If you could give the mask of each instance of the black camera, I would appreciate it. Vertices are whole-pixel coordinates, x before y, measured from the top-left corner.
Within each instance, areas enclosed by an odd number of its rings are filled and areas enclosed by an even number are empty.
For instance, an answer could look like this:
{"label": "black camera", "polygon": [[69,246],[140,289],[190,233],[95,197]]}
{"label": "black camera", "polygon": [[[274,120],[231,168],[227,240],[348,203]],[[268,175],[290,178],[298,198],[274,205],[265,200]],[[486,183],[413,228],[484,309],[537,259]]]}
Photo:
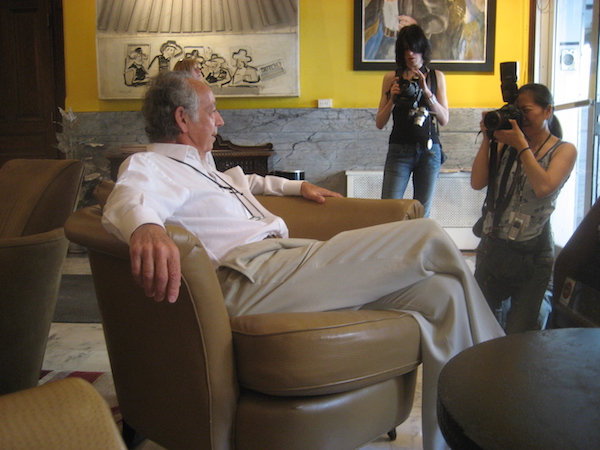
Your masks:
{"label": "black camera", "polygon": [[418,107],[418,103],[422,97],[423,91],[419,86],[418,79],[408,80],[400,78],[399,86],[400,88],[400,93],[394,96],[394,103],[397,105],[415,109]]}
{"label": "black camera", "polygon": [[408,116],[413,118],[413,123],[418,126],[422,127],[430,113],[425,107],[419,107],[419,102],[423,94],[423,91],[420,86],[417,77],[415,77],[411,80],[407,80],[400,77],[399,87],[401,92],[394,97],[394,103],[398,106],[406,108],[410,108]]}
{"label": "black camera", "polygon": [[497,110],[487,113],[484,117],[484,124],[490,134],[490,138],[494,131],[500,129],[512,129],[509,119],[515,119],[520,128],[522,124],[523,119],[521,111],[514,104],[518,96],[517,92],[518,88],[516,83],[518,78],[518,62],[504,62],[500,64],[501,86],[503,99],[507,104]]}
{"label": "black camera", "polygon": [[501,129],[511,129],[512,127],[508,119],[515,119],[520,126],[522,122],[522,115],[519,109],[513,104],[507,104],[497,110],[489,112],[484,116],[484,125],[488,131],[493,131]]}

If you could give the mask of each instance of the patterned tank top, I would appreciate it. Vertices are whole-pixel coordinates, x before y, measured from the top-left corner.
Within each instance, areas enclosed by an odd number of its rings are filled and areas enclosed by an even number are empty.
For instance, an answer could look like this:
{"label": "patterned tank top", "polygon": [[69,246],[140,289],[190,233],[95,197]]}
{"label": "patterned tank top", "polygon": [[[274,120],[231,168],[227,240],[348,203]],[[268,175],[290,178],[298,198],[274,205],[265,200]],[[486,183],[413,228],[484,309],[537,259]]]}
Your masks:
{"label": "patterned tank top", "polygon": [[[541,234],[545,225],[556,206],[556,200],[564,183],[554,192],[545,198],[538,198],[533,189],[520,164],[514,163],[511,169],[507,183],[509,187],[517,173],[517,166],[520,172],[518,176],[517,184],[507,207],[502,214],[499,224],[498,238],[507,239],[515,214],[521,214],[529,218],[523,225],[515,241],[527,241]],[[547,170],[555,150],[565,141],[559,140],[538,162],[543,168]],[[491,233],[493,221],[493,214],[488,211],[483,225],[483,233]],[[505,151],[500,160],[498,173],[503,174],[509,159],[509,152]],[[498,192],[501,176],[496,176],[496,192]]]}

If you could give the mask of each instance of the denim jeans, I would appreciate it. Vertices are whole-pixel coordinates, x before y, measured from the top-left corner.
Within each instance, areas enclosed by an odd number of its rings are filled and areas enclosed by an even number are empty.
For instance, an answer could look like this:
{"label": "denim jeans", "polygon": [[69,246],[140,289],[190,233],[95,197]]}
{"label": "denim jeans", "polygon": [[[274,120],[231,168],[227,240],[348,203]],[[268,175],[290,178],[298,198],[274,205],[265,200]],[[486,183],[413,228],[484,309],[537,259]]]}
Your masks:
{"label": "denim jeans", "polygon": [[[475,276],[491,309],[496,315],[499,322],[508,334],[540,329],[539,315],[542,303],[550,282],[554,259],[553,241],[548,223],[541,235],[528,241],[522,242],[514,242],[483,235],[477,250],[477,254]],[[510,304],[508,312],[504,318],[503,309]],[[510,303],[505,302],[510,299]]]}
{"label": "denim jeans", "polygon": [[385,163],[382,193],[382,198],[386,199],[393,198],[403,198],[412,172],[413,179],[413,198],[420,201],[424,208],[424,217],[429,217],[434,192],[442,161],[442,150],[440,144],[433,144],[432,149],[427,149],[425,145],[419,144],[390,144]]}

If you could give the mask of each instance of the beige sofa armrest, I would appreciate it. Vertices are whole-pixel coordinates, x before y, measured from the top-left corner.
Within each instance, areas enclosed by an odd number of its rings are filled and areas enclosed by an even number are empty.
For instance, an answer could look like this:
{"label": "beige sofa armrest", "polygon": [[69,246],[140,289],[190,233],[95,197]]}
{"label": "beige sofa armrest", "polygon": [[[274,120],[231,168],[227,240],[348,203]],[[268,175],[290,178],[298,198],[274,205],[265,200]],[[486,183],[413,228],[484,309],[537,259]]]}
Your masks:
{"label": "beige sofa armrest", "polygon": [[324,204],[318,204],[300,197],[257,196],[257,198],[268,210],[284,219],[290,231],[290,236],[296,238],[309,238],[321,240],[326,240],[343,231],[391,222],[418,218],[423,217],[423,206],[417,200],[401,199],[390,199],[386,200],[349,198],[328,198]]}

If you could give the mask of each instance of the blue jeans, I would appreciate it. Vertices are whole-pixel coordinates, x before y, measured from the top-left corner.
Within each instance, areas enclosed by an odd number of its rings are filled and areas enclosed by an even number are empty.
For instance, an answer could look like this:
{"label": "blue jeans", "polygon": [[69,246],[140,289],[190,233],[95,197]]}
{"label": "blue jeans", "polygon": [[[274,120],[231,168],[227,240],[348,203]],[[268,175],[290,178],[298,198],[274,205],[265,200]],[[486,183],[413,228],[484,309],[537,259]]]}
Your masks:
{"label": "blue jeans", "polygon": [[434,192],[442,161],[442,150],[440,144],[434,144],[429,151],[424,144],[390,144],[384,168],[384,175],[382,191],[382,198],[386,199],[395,198],[403,198],[412,172],[413,180],[413,198],[423,203],[425,217],[429,217]]}

